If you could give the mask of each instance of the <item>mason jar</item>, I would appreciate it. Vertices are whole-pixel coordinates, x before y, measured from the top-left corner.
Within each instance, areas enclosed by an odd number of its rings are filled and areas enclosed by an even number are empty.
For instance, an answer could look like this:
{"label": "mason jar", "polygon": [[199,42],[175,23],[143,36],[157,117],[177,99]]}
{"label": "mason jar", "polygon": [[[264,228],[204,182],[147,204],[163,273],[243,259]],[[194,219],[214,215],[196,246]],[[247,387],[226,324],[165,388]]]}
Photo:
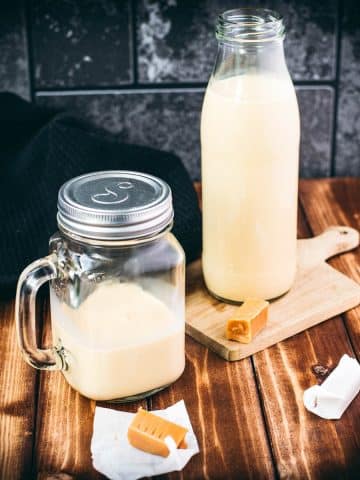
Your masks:
{"label": "mason jar", "polygon": [[[172,191],[164,181],[148,174],[126,171],[106,171],[87,174],[74,178],[63,185],[59,192],[57,221],[59,230],[50,238],[50,254],[28,266],[19,277],[16,301],[16,320],[19,344],[26,361],[35,368],[49,370],[61,370],[69,384],[83,395],[95,400],[130,401],[146,397],[174,382],[182,374],[185,364],[184,341],[185,318],[184,253],[176,238],[170,233],[173,220]],[[37,334],[35,316],[37,291],[48,279],[50,283],[51,322],[53,346],[47,349],[39,348],[36,343]]]}
{"label": "mason jar", "polygon": [[218,51],[213,72],[206,90],[202,109],[201,130],[203,224],[203,268],[206,285],[212,294],[225,301],[240,302],[252,297],[270,299],[280,296],[289,290],[294,280],[296,267],[297,204],[300,128],[298,105],[294,87],[287,68],[283,45],[285,29],[282,17],[274,11],[255,8],[243,8],[227,11],[219,16],[216,31]]}

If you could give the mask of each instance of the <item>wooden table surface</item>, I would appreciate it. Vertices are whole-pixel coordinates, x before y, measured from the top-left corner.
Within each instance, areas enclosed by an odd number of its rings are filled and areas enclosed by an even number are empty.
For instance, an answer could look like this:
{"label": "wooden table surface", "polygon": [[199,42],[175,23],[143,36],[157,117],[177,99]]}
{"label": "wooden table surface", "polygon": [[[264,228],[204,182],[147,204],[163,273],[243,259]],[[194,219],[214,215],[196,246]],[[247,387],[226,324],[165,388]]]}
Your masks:
{"label": "wooden table surface", "polygon": [[[339,421],[323,420],[305,410],[302,401],[303,391],[317,381],[311,367],[317,364],[328,366],[336,365],[343,353],[360,358],[360,307],[297,335],[249,358],[235,363],[227,363],[190,338],[186,340],[187,367],[184,374],[175,384],[146,401],[130,405],[112,407],[121,410],[136,411],[140,404],[149,409],[164,408],[181,399],[185,400],[200,447],[200,453],[192,459],[182,473],[174,473],[164,478],[179,479],[257,479],[288,478],[299,479],[360,478],[360,394],[354,401]],[[66,473],[78,479],[99,479],[103,477],[93,470],[89,449],[94,411],[96,403],[85,398],[70,388],[60,372],[39,372],[28,366],[22,359],[17,348],[12,301],[0,303],[0,480],[47,478],[50,473]],[[360,179],[326,179],[322,180],[303,180],[300,185],[299,236],[304,237],[320,233],[325,227],[336,224],[348,225],[360,229]],[[332,265],[360,282],[360,248],[331,260]],[[45,319],[42,329],[43,345],[51,343],[47,304],[42,307]]]}

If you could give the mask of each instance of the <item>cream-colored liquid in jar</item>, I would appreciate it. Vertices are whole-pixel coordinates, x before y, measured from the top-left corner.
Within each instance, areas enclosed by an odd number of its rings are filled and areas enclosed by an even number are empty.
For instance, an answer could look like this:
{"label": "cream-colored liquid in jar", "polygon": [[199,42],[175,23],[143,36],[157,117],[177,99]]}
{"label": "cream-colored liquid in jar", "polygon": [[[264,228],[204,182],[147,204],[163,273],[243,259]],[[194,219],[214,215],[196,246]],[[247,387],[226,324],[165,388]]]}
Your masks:
{"label": "cream-colored liquid in jar", "polygon": [[68,369],[63,373],[71,386],[87,397],[97,400],[105,400],[118,399],[143,393],[166,385],[176,380],[182,373],[185,365],[184,350],[184,322],[183,311],[176,315],[162,302],[136,284],[128,283],[103,283],[76,309],[60,302],[55,293],[51,290],[51,309],[53,336],[55,344],[63,346],[67,355]]}
{"label": "cream-colored liquid in jar", "polygon": [[210,82],[204,100],[201,124],[203,207],[203,268],[206,284],[210,291],[224,299],[240,301],[250,297],[269,299],[283,294],[290,288],[294,278],[296,267],[297,190],[298,180],[298,157],[300,130],[298,108],[294,88],[289,77],[285,76],[247,74]]}

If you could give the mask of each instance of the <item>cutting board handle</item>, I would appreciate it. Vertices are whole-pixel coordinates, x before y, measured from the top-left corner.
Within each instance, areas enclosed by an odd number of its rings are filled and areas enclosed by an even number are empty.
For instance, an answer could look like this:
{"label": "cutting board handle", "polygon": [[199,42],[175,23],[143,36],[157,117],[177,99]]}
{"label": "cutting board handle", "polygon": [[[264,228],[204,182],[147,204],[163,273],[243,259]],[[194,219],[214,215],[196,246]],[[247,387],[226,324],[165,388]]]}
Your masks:
{"label": "cutting board handle", "polygon": [[300,268],[307,268],[316,266],[333,256],[356,248],[359,244],[359,232],[351,227],[343,226],[333,226],[328,228],[321,234],[311,239],[302,240],[298,240],[298,264]]}

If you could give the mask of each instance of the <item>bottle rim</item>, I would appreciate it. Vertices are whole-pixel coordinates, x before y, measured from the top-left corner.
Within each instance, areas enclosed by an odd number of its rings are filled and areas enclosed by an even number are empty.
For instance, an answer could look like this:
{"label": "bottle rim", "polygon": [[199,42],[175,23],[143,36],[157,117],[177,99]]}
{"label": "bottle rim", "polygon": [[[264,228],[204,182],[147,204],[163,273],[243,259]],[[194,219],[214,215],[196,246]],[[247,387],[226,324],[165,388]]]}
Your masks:
{"label": "bottle rim", "polygon": [[275,11],[270,9],[266,9],[250,7],[227,10],[219,15],[216,28],[216,38],[220,41],[224,41],[234,43],[253,42],[267,42],[284,37],[285,29],[282,15]]}

